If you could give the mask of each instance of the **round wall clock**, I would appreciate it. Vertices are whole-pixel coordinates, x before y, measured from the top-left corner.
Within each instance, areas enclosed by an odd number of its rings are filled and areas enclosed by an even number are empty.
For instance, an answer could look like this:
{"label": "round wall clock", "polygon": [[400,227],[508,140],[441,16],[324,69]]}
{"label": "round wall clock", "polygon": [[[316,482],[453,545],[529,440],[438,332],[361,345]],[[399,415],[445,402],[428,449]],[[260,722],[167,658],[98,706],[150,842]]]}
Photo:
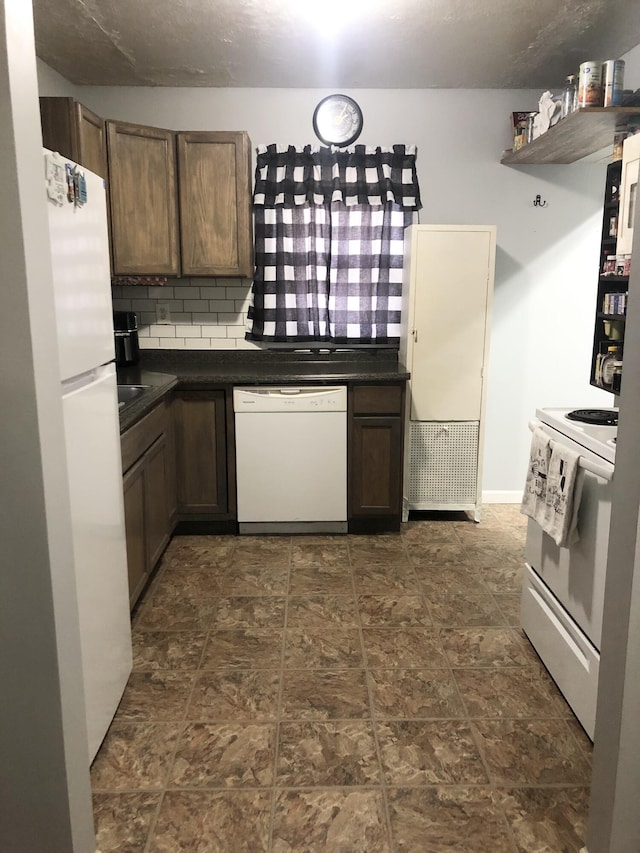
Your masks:
{"label": "round wall clock", "polygon": [[341,94],[332,94],[320,101],[315,109],[313,117],[313,128],[318,138],[325,144],[340,147],[347,146],[357,139],[363,129],[363,115],[360,106],[349,96]]}

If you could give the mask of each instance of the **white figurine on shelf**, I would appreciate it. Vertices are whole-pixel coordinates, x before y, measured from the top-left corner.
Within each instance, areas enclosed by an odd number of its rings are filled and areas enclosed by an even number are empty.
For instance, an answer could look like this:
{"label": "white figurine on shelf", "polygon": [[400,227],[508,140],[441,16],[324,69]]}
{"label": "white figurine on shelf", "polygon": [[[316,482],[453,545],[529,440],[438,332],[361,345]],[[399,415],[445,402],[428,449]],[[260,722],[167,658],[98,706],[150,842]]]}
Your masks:
{"label": "white figurine on shelf", "polygon": [[533,137],[534,139],[545,133],[548,129],[559,121],[561,116],[561,101],[556,99],[550,91],[545,91],[540,98],[538,108],[538,113],[534,120]]}

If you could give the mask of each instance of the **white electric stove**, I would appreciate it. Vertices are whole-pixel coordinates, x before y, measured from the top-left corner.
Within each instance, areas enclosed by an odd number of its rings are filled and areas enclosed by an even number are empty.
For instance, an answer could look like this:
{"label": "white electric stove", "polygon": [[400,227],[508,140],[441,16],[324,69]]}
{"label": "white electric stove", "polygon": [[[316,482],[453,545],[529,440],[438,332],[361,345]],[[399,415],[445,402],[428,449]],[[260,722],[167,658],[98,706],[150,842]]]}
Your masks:
{"label": "white electric stove", "polygon": [[[561,433],[568,438],[591,451],[611,463],[615,463],[615,440],[617,433],[618,408],[581,409],[561,408],[545,408],[536,410],[536,418],[542,423],[547,425]],[[573,412],[585,412],[592,413],[595,419],[597,413],[602,413],[602,420],[616,421],[615,425],[611,423],[593,423],[569,418],[568,415]]]}
{"label": "white electric stove", "polygon": [[[617,429],[617,409],[579,410],[568,408],[544,408],[536,411],[536,421],[529,424],[532,429],[540,427],[552,440],[578,451],[584,479],[578,514],[579,540],[568,548],[560,547],[533,520],[529,519],[525,552],[526,563],[521,606],[522,627],[590,738],[594,732],[605,582]],[[568,417],[573,412],[584,412],[587,418],[601,421],[593,423]]]}

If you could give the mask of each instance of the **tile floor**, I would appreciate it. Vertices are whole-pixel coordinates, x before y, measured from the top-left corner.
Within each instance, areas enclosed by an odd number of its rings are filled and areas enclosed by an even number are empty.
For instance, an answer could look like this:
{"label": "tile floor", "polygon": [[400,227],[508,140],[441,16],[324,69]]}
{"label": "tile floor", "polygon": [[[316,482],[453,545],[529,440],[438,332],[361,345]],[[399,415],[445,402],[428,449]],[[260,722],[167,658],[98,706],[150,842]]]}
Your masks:
{"label": "tile floor", "polygon": [[410,521],[399,535],[315,537],[176,537],[134,618],[134,670],[115,719],[91,770],[100,853],[397,853],[550,853],[579,851],[583,845],[590,779],[590,744],[518,627],[519,583],[523,559],[524,521],[516,506],[488,506],[479,526],[464,518]]}

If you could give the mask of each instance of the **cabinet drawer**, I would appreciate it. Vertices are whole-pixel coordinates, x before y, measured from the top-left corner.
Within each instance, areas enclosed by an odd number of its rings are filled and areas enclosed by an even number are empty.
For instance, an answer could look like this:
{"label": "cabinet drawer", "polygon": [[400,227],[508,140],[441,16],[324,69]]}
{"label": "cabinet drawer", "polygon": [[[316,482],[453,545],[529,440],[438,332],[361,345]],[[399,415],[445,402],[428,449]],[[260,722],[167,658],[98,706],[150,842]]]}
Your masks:
{"label": "cabinet drawer", "polygon": [[161,434],[168,431],[168,411],[165,403],[161,403],[121,436],[122,469],[124,473],[146,451]]}
{"label": "cabinet drawer", "polygon": [[353,387],[352,405],[354,415],[400,415],[402,411],[402,387],[398,385],[384,385],[376,386],[362,385]]}

